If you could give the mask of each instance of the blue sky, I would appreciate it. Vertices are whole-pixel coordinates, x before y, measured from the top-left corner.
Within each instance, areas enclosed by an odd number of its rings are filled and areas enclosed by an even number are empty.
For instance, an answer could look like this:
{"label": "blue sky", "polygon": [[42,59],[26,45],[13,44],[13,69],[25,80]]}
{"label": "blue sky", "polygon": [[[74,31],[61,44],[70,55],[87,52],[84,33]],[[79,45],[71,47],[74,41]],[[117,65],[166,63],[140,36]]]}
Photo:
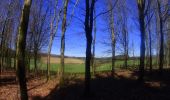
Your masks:
{"label": "blue sky", "polygon": [[[86,40],[85,36],[84,27],[83,23],[78,20],[75,18],[73,18],[69,27],[67,28],[66,35],[65,55],[70,56],[77,56],[81,57],[85,56]],[[138,29],[137,14],[137,12],[135,2],[135,0],[127,0],[128,7],[130,10],[128,14],[128,19],[129,37],[129,47],[131,51],[131,47],[132,41],[134,41],[135,53],[135,55],[139,56],[140,41],[140,37],[139,39],[140,33]],[[109,32],[105,29],[107,29],[107,24],[105,20],[105,16],[107,15],[103,15],[99,17],[98,17],[96,21],[97,21],[96,46],[96,57],[102,57],[111,56],[111,54],[109,54],[105,51],[107,51],[111,48],[102,43],[105,41],[109,41]],[[55,38],[52,49],[52,54],[60,54],[60,44],[61,28],[61,24],[60,26],[56,36],[59,36]],[[84,15],[85,13],[83,9],[82,11],[82,7],[84,10],[85,6],[85,2],[84,0],[80,0],[78,6],[75,11],[75,15],[74,16],[78,17],[82,20],[84,21]],[[96,14],[98,14],[107,10],[105,4],[104,0],[98,0],[98,1],[96,4]],[[73,4],[70,4],[68,11],[68,16],[71,12],[73,7]],[[120,52],[117,48],[117,55],[121,53]],[[67,16],[68,20],[71,17]],[[131,55],[131,52],[128,53]],[[71,0],[74,1],[75,3],[75,0]]]}

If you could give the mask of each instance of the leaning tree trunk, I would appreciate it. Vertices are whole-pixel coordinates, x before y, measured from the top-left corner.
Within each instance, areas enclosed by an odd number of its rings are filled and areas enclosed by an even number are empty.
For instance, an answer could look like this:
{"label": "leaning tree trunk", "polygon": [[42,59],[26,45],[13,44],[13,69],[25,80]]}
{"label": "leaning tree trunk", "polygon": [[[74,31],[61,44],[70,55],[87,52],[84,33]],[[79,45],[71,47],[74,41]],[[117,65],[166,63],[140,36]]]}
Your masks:
{"label": "leaning tree trunk", "polygon": [[138,80],[142,82],[143,81],[144,73],[145,58],[145,21],[143,20],[145,20],[144,16],[145,16],[144,12],[145,8],[145,4],[144,0],[139,0],[137,1],[138,5],[139,17],[140,30],[141,34],[141,39],[140,54],[140,62],[139,71],[139,75]]}
{"label": "leaning tree trunk", "polygon": [[24,3],[24,9],[23,7],[20,23],[18,36],[16,52],[17,58],[17,68],[18,66],[17,74],[19,82],[20,90],[20,94],[21,100],[28,100],[27,88],[26,83],[25,65],[25,51],[26,41],[27,27],[28,29],[29,15],[30,11],[31,3],[32,0],[25,0]]}
{"label": "leaning tree trunk", "polygon": [[68,4],[69,0],[65,0],[64,7],[64,13],[63,11],[64,14],[62,22],[62,30],[61,43],[61,50],[60,48],[61,56],[61,64],[60,67],[61,65],[60,72],[60,87],[62,87],[64,83],[64,59],[65,45],[65,34],[67,25],[66,22],[67,12]]}

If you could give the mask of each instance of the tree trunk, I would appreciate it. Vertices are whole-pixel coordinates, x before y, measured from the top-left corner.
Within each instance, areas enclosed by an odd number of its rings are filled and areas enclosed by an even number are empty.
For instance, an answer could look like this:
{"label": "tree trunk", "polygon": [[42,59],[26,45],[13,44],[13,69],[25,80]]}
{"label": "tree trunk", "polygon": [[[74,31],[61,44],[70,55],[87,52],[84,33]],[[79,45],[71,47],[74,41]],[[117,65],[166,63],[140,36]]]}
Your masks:
{"label": "tree trunk", "polygon": [[[0,50],[1,54],[0,57],[1,57],[0,62],[0,66],[1,70],[0,68],[0,73],[2,73],[4,65],[4,55],[5,51],[4,48],[5,38],[4,40],[5,36],[5,32],[7,20],[7,16],[4,22],[3,29],[2,27],[1,40],[0,48],[1,52]],[[9,14],[9,11],[8,12]]]}
{"label": "tree trunk", "polygon": [[[112,72],[111,73],[113,77],[115,73],[115,67],[114,69],[115,65],[115,40],[113,38],[112,43]],[[112,32],[112,34],[113,34],[113,33]],[[113,36],[112,35],[112,37],[113,37]]]}
{"label": "tree trunk", "polygon": [[54,15],[51,22],[50,27],[50,41],[48,45],[48,50],[47,63],[47,81],[50,80],[50,64],[51,50],[53,43],[55,35],[58,29],[58,25],[60,17],[60,11],[57,17],[56,26],[54,30],[54,25],[53,24],[55,20],[56,16],[56,9],[58,2],[58,0],[56,0],[54,8]]}
{"label": "tree trunk", "polygon": [[90,88],[90,80],[91,78],[90,69],[91,53],[92,36],[93,24],[93,12],[94,8],[95,0],[92,0],[89,5],[89,0],[85,0],[86,8],[85,23],[84,22],[85,27],[86,39],[87,42],[86,47],[86,54],[85,69],[85,87],[84,92],[85,96],[89,96],[91,91]]}
{"label": "tree trunk", "polygon": [[51,49],[53,41],[53,38],[50,34],[50,40],[48,50],[47,63],[47,82],[50,78],[50,63]]}
{"label": "tree trunk", "polygon": [[110,21],[111,35],[111,41],[112,55],[112,69],[111,67],[112,72],[111,70],[112,76],[114,76],[115,68],[114,70],[115,64],[115,39],[114,26],[114,20],[113,9],[112,8],[113,6],[111,0],[109,3],[109,9],[112,9],[110,12]]}
{"label": "tree trunk", "polygon": [[146,58],[145,56],[146,60],[146,62],[145,64],[147,71],[149,67],[149,59],[150,61],[149,52],[150,52],[149,45],[150,47],[149,42],[149,32],[147,32],[145,38],[146,50]]}
{"label": "tree trunk", "polygon": [[29,15],[30,11],[31,3],[32,0],[25,0],[24,3],[24,8],[23,8],[20,22],[19,31],[17,43],[17,48],[16,52],[17,58],[17,68],[18,66],[17,74],[19,82],[20,90],[20,94],[21,100],[28,100],[27,88],[26,83],[25,67],[25,51],[26,41],[27,27],[28,29]]}
{"label": "tree trunk", "polygon": [[159,58],[159,72],[162,77],[163,70],[164,56],[164,39],[163,26],[163,22],[162,18],[161,11],[160,1],[158,0],[157,0],[158,10],[159,19],[160,27],[159,25],[160,33],[160,45]]}
{"label": "tree trunk", "polygon": [[35,50],[34,53],[34,69],[36,76],[38,74],[37,61],[37,50]]}
{"label": "tree trunk", "polygon": [[149,71],[151,75],[152,73],[152,39],[151,30],[152,30],[150,18],[151,20],[152,16],[150,13],[151,13],[150,8],[148,12],[149,14],[147,16],[147,21],[149,22],[148,25],[147,29],[148,33],[147,35],[148,43],[148,59]]}
{"label": "tree trunk", "polygon": [[67,12],[68,4],[69,0],[65,0],[64,5],[64,13],[63,11],[64,14],[62,22],[62,30],[61,43],[61,50],[60,48],[61,56],[61,62],[60,75],[60,86],[61,88],[64,84],[64,59],[65,45],[65,34],[67,25],[66,22]]}
{"label": "tree trunk", "polygon": [[[93,47],[92,60],[92,65],[93,75],[95,75],[96,68],[94,67],[96,67],[95,64],[95,49],[96,35],[96,30],[97,32],[96,25],[96,18],[94,21],[94,35],[93,40],[92,44],[93,42]],[[94,15],[96,15],[96,12],[94,7]]]}
{"label": "tree trunk", "polygon": [[145,8],[145,4],[144,0],[138,0],[137,4],[138,3],[139,18],[140,30],[141,34],[141,38],[140,53],[140,62],[139,71],[139,75],[138,79],[141,83],[143,81],[144,73],[145,58],[145,23],[144,19],[145,21],[144,12]]}
{"label": "tree trunk", "polygon": [[125,69],[127,69],[128,63],[127,65],[128,59],[128,34],[129,33],[125,32],[125,63],[124,61],[125,65]]}
{"label": "tree trunk", "polygon": [[150,61],[149,59],[149,65],[150,73],[152,73],[152,38],[150,28],[150,24],[149,26],[149,55],[150,53],[149,57]]}
{"label": "tree trunk", "polygon": [[168,57],[168,64],[170,68],[170,40],[169,42],[169,48],[168,52],[169,56]]}

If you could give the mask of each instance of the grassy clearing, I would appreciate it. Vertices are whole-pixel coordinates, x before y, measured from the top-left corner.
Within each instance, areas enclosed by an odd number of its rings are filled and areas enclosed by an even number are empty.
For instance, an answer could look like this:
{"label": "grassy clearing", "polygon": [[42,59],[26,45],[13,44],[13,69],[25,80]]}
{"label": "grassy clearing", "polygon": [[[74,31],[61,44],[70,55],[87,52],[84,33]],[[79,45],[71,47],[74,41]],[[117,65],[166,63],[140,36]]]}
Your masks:
{"label": "grassy clearing", "polygon": [[[84,60],[76,58],[65,58],[65,63],[79,64],[85,63],[84,62]],[[55,57],[51,56],[50,58],[50,62],[53,63],[60,63],[60,58],[59,57]],[[41,57],[41,61],[45,63],[47,63],[47,57]]]}
{"label": "grassy clearing", "polygon": [[[70,58],[66,58],[65,67],[65,73],[84,73],[85,71],[85,65],[83,60],[81,59]],[[96,71],[111,71],[112,68],[111,67],[112,65],[110,61],[103,62],[101,61],[96,61]],[[53,56],[51,63],[51,68],[49,69],[53,72],[58,72],[60,67],[59,61],[61,60],[58,58],[55,59]],[[38,66],[38,69],[43,70],[47,70],[46,58],[45,57],[43,58],[39,61],[37,62]],[[133,69],[139,65],[139,60],[128,60],[128,68]],[[123,68],[124,64],[124,60],[116,60],[115,63],[115,69],[117,70],[121,68]],[[34,68],[34,61],[35,60],[31,59],[30,68],[32,71]],[[153,63],[153,64],[157,62],[156,61],[154,58]]]}
{"label": "grassy clearing", "polygon": [[[84,73],[85,71],[85,64],[83,63],[65,63],[65,73]],[[96,64],[97,65],[96,67],[96,71],[111,71],[112,67],[111,69],[111,62],[106,62],[108,63]],[[60,67],[60,64],[58,63],[51,63],[51,67],[50,70],[54,72],[58,72]],[[46,70],[47,68],[47,66],[46,62],[45,62],[41,60],[42,61],[38,62],[38,69],[42,70]],[[115,64],[115,69],[119,69],[123,67],[124,62],[123,60],[121,61],[116,61]],[[137,65],[138,63],[137,61],[133,62],[133,60],[129,60],[128,63],[128,65],[132,65],[133,64]],[[32,59],[31,61],[31,69],[35,68],[34,67],[34,63]]]}

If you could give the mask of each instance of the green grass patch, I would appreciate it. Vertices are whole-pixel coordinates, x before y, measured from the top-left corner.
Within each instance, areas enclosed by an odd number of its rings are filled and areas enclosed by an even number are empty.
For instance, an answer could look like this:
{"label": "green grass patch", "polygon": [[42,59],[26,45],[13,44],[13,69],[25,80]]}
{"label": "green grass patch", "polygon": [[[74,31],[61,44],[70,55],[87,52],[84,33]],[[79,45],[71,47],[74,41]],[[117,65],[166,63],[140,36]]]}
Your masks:
{"label": "green grass patch", "polygon": [[[65,73],[84,73],[85,71],[85,64],[65,64],[65,68],[64,69]],[[112,63],[110,62],[107,62],[103,63],[97,64],[96,71],[111,71],[112,69]],[[124,60],[119,60],[115,61],[115,70],[117,70],[121,68],[123,68],[124,64]],[[60,67],[61,67],[60,64],[51,63],[50,71],[57,72],[58,72]],[[132,68],[139,65],[139,60],[134,60],[136,61],[132,60],[128,60],[128,67],[131,67]],[[39,61],[37,62],[38,66],[37,64],[39,70],[47,70],[47,64],[42,62],[43,61]],[[31,60],[31,62],[30,69],[33,70],[34,68],[34,60]]]}

